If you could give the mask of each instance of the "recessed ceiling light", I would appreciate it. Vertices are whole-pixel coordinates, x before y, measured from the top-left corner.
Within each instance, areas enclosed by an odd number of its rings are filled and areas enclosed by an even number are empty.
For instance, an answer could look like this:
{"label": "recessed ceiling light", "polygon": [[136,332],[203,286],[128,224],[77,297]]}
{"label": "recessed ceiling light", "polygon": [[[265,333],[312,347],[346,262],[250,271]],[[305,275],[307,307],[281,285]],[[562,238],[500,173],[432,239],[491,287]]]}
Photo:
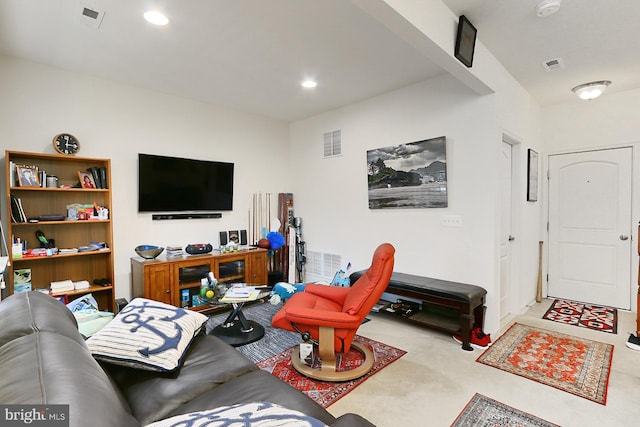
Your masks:
{"label": "recessed ceiling light", "polygon": [[306,80],[301,83],[301,85],[305,88],[314,88],[317,86],[317,82],[316,82],[312,80]]}
{"label": "recessed ceiling light", "polygon": [[144,18],[149,22],[155,25],[163,26],[164,25],[168,24],[169,20],[165,15],[160,12],[156,11],[149,11],[144,13]]}

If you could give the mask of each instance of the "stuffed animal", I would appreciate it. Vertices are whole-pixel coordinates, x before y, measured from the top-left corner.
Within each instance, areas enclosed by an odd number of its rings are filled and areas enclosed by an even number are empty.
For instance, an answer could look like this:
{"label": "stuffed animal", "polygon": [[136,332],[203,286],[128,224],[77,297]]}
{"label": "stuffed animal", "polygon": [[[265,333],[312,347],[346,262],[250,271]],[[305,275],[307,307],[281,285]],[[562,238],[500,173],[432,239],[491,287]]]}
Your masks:
{"label": "stuffed animal", "polygon": [[306,285],[306,283],[291,284],[286,282],[279,282],[274,286],[272,291],[272,295],[270,299],[270,304],[277,305],[291,297],[294,293],[303,291]]}

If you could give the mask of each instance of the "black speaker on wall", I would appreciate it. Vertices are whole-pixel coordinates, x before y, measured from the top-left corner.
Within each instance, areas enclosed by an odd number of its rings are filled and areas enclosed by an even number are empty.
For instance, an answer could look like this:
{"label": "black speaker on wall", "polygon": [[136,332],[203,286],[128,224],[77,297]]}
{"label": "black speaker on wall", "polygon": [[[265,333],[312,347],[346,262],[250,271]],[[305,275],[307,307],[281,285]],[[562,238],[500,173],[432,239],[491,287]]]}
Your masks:
{"label": "black speaker on wall", "polygon": [[228,242],[227,233],[226,231],[222,231],[219,233],[220,245],[221,246],[226,245]]}
{"label": "black speaker on wall", "polygon": [[247,231],[245,230],[240,230],[240,245],[247,245]]}

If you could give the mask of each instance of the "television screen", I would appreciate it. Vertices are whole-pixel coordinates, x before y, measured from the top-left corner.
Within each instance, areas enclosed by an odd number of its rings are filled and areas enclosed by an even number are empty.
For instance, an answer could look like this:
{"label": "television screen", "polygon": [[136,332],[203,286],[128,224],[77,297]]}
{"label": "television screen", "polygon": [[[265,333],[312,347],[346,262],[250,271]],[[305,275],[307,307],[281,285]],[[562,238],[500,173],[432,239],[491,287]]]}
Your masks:
{"label": "television screen", "polygon": [[218,162],[152,155],[140,153],[138,159],[138,212],[217,211],[232,211],[233,200],[234,163]]}

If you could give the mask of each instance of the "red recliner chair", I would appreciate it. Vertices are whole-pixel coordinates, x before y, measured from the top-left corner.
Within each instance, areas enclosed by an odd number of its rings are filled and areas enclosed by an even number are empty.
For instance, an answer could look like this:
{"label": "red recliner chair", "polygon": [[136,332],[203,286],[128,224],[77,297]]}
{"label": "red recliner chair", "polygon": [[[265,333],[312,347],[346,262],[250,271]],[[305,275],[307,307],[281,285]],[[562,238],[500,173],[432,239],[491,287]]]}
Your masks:
{"label": "red recliner chair", "polygon": [[[370,268],[349,288],[310,284],[305,287],[304,292],[295,293],[272,319],[272,325],[277,328],[300,332],[305,340],[311,340],[317,343],[321,364],[320,369],[313,368],[300,360],[298,351],[292,352],[292,364],[297,371],[306,376],[317,379],[333,381],[344,381],[360,377],[370,371],[374,362],[373,353],[368,348],[352,341],[356,332],[365,317],[379,300],[388,285],[393,270],[395,249],[390,243],[383,243],[375,250]],[[348,371],[338,371],[336,364],[336,353],[346,354],[353,347],[365,356],[364,362],[356,368]]]}

